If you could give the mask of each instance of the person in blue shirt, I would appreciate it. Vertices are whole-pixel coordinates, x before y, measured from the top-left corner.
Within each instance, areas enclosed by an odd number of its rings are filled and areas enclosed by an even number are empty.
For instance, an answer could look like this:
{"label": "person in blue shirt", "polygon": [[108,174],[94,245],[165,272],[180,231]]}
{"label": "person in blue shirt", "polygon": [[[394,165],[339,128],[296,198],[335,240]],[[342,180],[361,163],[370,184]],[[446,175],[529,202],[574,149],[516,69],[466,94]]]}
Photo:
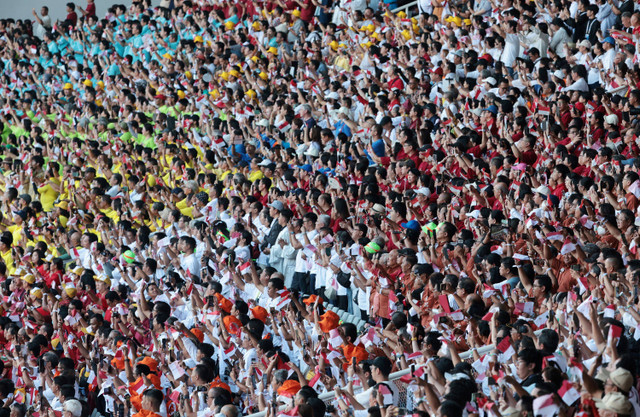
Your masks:
{"label": "person in blue shirt", "polygon": [[334,124],[334,128],[333,130],[334,136],[338,136],[339,133],[344,133],[347,137],[351,137],[352,135],[351,129],[346,121],[349,115],[349,111],[346,107],[342,107],[338,112],[338,116],[339,120]]}

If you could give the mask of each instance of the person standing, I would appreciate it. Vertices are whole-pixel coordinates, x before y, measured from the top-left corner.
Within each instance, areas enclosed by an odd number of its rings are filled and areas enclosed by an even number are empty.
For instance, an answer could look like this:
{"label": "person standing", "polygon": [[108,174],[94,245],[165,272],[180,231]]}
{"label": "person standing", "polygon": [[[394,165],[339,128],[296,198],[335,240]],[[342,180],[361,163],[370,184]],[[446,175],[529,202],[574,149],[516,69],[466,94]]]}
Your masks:
{"label": "person standing", "polygon": [[49,10],[47,6],[42,6],[40,13],[43,17],[39,17],[34,7],[32,12],[38,25],[36,27],[34,33],[38,38],[43,39],[46,32],[51,30],[52,27],[51,18],[49,15]]}

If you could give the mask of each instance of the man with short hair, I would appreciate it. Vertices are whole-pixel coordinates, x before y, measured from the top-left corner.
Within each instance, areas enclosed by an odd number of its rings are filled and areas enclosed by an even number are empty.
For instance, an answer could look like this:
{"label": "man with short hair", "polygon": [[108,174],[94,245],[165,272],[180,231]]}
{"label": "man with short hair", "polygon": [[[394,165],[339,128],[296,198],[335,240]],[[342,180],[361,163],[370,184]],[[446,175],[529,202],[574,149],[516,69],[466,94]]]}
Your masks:
{"label": "man with short hair", "polygon": [[39,17],[34,7],[32,11],[33,14],[37,23],[37,25],[34,31],[34,35],[41,39],[43,39],[46,32],[51,30],[52,26],[51,18],[48,14],[49,10],[47,6],[42,6],[40,13],[43,17]]}
{"label": "man with short hair", "polygon": [[142,396],[141,402],[139,404],[131,403],[140,411],[132,416],[134,417],[161,417],[159,413],[164,399],[164,396],[160,390],[153,388],[145,390]]}

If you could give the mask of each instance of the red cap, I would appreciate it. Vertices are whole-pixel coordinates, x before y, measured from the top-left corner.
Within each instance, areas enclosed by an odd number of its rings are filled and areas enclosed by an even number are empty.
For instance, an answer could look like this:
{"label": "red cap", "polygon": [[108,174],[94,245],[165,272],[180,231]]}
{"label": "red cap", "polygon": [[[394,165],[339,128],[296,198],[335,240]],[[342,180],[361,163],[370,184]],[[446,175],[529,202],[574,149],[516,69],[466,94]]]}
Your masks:
{"label": "red cap", "polygon": [[487,53],[479,57],[479,59],[482,59],[488,62],[488,63],[492,63],[493,61],[493,59],[491,55]]}

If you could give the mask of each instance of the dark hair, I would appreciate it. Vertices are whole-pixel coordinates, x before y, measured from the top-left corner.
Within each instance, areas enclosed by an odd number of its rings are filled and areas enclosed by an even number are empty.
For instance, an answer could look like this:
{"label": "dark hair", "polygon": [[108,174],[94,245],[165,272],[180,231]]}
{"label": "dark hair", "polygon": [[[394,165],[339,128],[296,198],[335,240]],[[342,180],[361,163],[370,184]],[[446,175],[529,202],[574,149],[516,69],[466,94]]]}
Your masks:
{"label": "dark hair", "polygon": [[529,365],[533,364],[534,365],[533,373],[539,373],[541,369],[542,365],[542,357],[541,352],[537,350],[532,348],[525,348],[518,353],[518,358],[522,360],[525,364]]}

